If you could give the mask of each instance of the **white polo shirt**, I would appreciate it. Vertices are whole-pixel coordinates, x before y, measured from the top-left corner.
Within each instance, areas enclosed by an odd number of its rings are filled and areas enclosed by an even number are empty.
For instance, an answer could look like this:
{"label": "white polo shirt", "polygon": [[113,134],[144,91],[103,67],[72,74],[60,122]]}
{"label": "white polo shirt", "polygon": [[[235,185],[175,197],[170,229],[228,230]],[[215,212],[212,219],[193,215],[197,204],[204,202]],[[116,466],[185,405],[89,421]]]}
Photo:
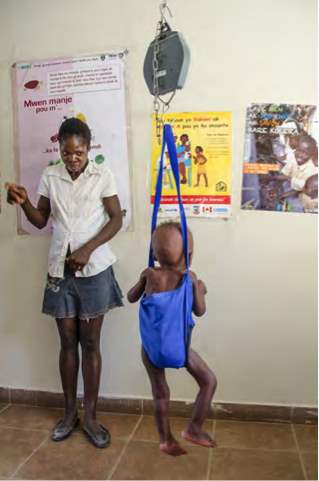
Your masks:
{"label": "white polo shirt", "polygon": [[318,168],[314,165],[311,159],[299,166],[293,155],[281,170],[281,173],[289,177],[290,177],[290,183],[292,189],[298,191],[302,191],[304,187],[306,181],[310,176],[318,174]]}
{"label": "white polo shirt", "polygon": [[[90,160],[88,166],[74,182],[63,163],[47,167],[43,173],[39,184],[38,193],[50,200],[53,231],[48,262],[48,272],[53,277],[63,278],[65,260],[68,248],[73,252],[98,234],[109,219],[104,207],[102,199],[117,194],[116,184],[112,172],[104,165],[98,165]],[[87,264],[82,271],[75,271],[76,277],[87,277],[95,275],[106,269],[115,262],[116,258],[106,242],[93,251]]]}

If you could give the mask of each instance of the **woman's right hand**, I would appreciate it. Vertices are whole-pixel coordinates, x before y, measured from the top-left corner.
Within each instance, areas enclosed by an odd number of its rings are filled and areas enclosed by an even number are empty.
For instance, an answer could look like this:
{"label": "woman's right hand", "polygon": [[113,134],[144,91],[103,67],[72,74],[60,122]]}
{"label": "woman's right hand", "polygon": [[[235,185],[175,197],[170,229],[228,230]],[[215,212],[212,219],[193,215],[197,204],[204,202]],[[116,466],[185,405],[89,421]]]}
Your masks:
{"label": "woman's right hand", "polygon": [[5,187],[7,191],[7,202],[12,205],[13,204],[23,205],[28,199],[28,195],[26,189],[22,186],[12,183],[7,183],[6,182]]}

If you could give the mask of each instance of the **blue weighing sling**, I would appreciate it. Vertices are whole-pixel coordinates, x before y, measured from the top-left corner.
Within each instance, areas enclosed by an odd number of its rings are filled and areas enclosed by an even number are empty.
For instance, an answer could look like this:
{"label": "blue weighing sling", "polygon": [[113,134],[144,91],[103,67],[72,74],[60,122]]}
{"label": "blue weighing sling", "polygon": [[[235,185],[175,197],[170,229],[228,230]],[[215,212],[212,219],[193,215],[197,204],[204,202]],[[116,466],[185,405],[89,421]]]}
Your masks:
{"label": "blue weighing sling", "polygon": [[[193,295],[192,281],[189,272],[188,238],[186,218],[180,194],[179,169],[172,127],[168,124],[164,124],[164,131],[162,149],[157,180],[152,222],[152,234],[156,227],[157,218],[162,192],[163,160],[166,144],[168,150],[171,166],[175,181],[179,204],[186,269],[181,284],[176,289],[143,296],[140,303],[139,317],[142,345],[150,360],[154,365],[160,368],[180,368],[186,365],[192,329],[195,324],[192,317]],[[154,267],[154,260],[152,248],[150,246],[149,267]]]}

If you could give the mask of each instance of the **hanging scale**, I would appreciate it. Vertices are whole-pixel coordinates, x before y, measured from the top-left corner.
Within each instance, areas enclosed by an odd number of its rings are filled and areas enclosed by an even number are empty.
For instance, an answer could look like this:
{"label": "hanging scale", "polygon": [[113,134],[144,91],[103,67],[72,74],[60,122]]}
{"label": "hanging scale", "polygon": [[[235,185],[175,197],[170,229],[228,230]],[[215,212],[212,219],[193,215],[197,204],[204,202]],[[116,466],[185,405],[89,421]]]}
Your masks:
{"label": "hanging scale", "polygon": [[[155,37],[148,48],[144,62],[144,78],[150,92],[154,97],[153,103],[153,107],[156,123],[156,134],[159,144],[161,141],[162,123],[162,117],[164,113],[168,111],[171,102],[175,94],[177,89],[182,89],[184,85],[190,62],[190,51],[182,35],[176,31],[172,31],[165,17],[166,11],[172,16],[171,12],[166,1],[161,1],[160,6],[160,19],[157,25]],[[161,96],[170,93],[168,100]]]}

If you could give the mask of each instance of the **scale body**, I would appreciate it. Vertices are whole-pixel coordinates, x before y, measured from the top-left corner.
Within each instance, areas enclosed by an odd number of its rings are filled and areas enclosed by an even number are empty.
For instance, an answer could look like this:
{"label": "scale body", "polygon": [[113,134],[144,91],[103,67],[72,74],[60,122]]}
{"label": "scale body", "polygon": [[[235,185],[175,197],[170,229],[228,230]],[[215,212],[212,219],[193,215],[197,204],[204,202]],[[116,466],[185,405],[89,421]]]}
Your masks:
{"label": "scale body", "polygon": [[152,41],[147,51],[144,63],[144,77],[151,95],[155,95],[154,86],[154,69],[153,67],[155,42],[158,42],[158,52],[156,56],[158,64],[157,76],[158,84],[158,95],[162,95],[183,88],[189,67],[190,61],[190,51],[183,37],[179,32],[168,30],[160,35],[158,39]]}

